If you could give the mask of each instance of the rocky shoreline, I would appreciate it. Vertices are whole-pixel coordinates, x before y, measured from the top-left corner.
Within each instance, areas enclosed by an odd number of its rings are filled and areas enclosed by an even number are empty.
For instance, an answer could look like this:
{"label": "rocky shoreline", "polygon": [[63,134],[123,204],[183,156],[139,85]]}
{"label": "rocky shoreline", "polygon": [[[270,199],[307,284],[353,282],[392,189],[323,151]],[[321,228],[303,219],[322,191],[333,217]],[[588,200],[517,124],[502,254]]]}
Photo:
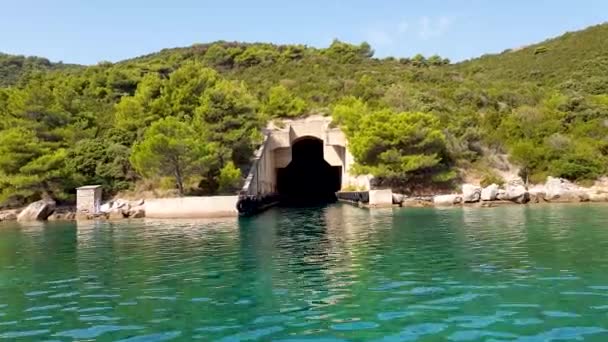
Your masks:
{"label": "rocky shoreline", "polygon": [[54,201],[49,199],[45,199],[32,203],[25,208],[0,211],[0,222],[7,221],[63,221],[86,220],[113,220],[129,218],[141,218],[145,217],[145,200],[130,201],[119,199],[109,201],[100,207],[100,212],[95,214],[89,214],[77,213],[76,206],[70,206],[58,207]]}
{"label": "rocky shoreline", "polygon": [[[521,178],[517,177],[509,180],[504,185],[492,184],[484,187],[472,184],[463,184],[459,193],[412,197],[401,194],[393,193],[393,204],[404,207],[442,207],[472,205],[491,207],[503,204],[567,203],[596,202],[608,202],[608,181],[601,182],[591,187],[582,187],[561,178],[548,177],[544,184],[527,187]],[[91,214],[77,213],[76,208],[72,206],[64,207],[57,207],[54,201],[48,199],[35,202],[22,209],[13,209],[0,211],[0,221],[38,221],[42,220],[57,221],[92,220],[115,220],[131,218],[141,218],[146,217],[145,200],[130,201],[121,199],[111,200],[100,206],[99,213]]]}
{"label": "rocky shoreline", "polygon": [[395,205],[417,207],[470,205],[479,204],[483,206],[493,206],[501,204],[558,203],[603,202],[608,202],[608,185],[597,185],[590,187],[582,187],[561,178],[548,177],[545,184],[535,185],[527,188],[520,176],[509,180],[501,186],[494,184],[484,187],[472,184],[463,184],[460,193],[438,195],[422,197],[409,197],[398,194],[393,194],[393,201]]}

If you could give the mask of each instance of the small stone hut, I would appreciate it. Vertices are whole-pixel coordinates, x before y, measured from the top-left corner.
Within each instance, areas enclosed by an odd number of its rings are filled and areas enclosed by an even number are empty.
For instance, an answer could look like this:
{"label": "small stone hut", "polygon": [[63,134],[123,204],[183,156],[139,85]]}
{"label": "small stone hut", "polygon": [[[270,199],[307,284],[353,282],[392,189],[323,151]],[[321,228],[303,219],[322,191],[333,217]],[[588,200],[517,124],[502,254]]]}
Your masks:
{"label": "small stone hut", "polygon": [[77,188],[77,214],[95,214],[99,213],[102,199],[102,187],[99,185],[90,185]]}

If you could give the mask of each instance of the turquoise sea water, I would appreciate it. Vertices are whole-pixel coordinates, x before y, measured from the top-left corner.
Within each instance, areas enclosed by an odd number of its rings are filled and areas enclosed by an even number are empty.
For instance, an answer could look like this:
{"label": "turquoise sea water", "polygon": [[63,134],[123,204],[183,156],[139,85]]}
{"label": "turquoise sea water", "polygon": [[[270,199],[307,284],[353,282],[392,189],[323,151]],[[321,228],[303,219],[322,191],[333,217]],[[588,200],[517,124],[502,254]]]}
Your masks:
{"label": "turquoise sea water", "polygon": [[273,209],[254,218],[211,221],[162,221],[140,220],[128,222],[17,224],[0,224],[0,340],[65,341],[79,340],[121,341],[255,341],[541,341],[564,340],[608,341],[608,206],[589,205],[513,206],[497,208],[411,209],[364,210],[342,204],[315,209]]}

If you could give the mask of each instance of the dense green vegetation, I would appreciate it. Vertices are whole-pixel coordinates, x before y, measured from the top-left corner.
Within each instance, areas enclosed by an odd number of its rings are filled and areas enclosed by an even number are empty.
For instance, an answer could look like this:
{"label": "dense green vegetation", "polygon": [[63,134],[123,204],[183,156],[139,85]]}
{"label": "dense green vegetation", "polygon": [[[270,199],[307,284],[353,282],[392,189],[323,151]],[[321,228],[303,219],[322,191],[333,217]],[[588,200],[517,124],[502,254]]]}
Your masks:
{"label": "dense green vegetation", "polygon": [[357,172],[371,173],[395,186],[424,182],[448,184],[467,170],[484,170],[488,179],[495,179],[492,155],[508,153],[510,161],[520,166],[522,175],[539,182],[548,174],[576,180],[590,180],[605,174],[608,157],[608,50],[603,42],[608,40],[608,25],[600,25],[518,50],[455,64],[438,56],[376,59],[369,44],[353,45],[335,40],[326,50],[297,45],[250,44],[221,42],[171,49],[114,64],[106,63],[85,67],[56,65],[42,59],[0,55],[0,202],[18,203],[47,195],[60,199],[72,199],[74,187],[87,183],[101,183],[109,193],[129,188],[140,179],[177,189],[182,193],[210,194],[234,191],[246,172],[252,153],[261,140],[261,128],[267,121],[318,113],[333,116],[349,137],[350,148],[357,161]]}
{"label": "dense green vegetation", "polygon": [[0,53],[0,87],[13,85],[19,82],[20,80],[33,73],[44,71],[68,69],[76,69],[80,66],[72,65],[68,65],[61,63],[51,63],[47,58],[18,56]]}
{"label": "dense green vegetation", "polygon": [[605,94],[608,90],[608,45],[605,40],[608,35],[608,23],[587,28],[583,31],[567,33],[559,37],[523,48],[515,49],[509,49],[498,55],[487,55],[472,61],[459,65],[459,69],[469,78],[496,79],[514,81],[525,81],[540,85],[550,85],[562,90],[575,90],[593,94]]}

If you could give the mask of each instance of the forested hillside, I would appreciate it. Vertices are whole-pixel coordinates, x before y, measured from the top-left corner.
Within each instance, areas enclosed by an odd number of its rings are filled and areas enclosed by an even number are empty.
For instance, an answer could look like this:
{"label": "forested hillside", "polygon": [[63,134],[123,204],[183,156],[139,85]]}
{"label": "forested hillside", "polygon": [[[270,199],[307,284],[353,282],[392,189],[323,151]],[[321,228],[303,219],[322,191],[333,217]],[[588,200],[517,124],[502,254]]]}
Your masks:
{"label": "forested hillside", "polygon": [[523,48],[509,49],[498,55],[488,55],[460,64],[458,69],[464,72],[467,77],[475,78],[479,77],[515,81],[530,81],[536,84],[553,86],[563,89],[570,89],[582,91],[592,94],[604,94],[608,92],[608,45],[606,41],[608,34],[608,23],[588,28],[582,31],[567,33],[559,37]]}
{"label": "forested hillside", "polygon": [[11,55],[0,53],[0,87],[16,85],[21,79],[25,78],[30,74],[43,71],[58,70],[72,68],[78,68],[81,66],[58,63],[51,63],[48,59],[39,57],[28,57]]}
{"label": "forested hillside", "polygon": [[105,63],[81,68],[27,67],[2,70],[0,93],[0,202],[21,203],[47,194],[59,199],[71,200],[74,186],[100,182],[110,193],[140,184],[198,194],[229,193],[238,188],[254,150],[261,140],[261,127],[271,120],[317,113],[332,115],[348,136],[359,173],[372,173],[386,183],[408,190],[415,184],[451,184],[466,172],[481,173],[487,182],[497,180],[493,155],[508,153],[510,161],[520,166],[522,175],[536,182],[550,174],[580,181],[592,180],[606,173],[608,147],[607,47],[599,42],[608,41],[608,25],[601,25],[522,49],[455,64],[438,56],[376,59],[369,44],[353,45],[336,41],[324,50],[298,45],[251,44],[222,42],[171,49],[113,64]]}

